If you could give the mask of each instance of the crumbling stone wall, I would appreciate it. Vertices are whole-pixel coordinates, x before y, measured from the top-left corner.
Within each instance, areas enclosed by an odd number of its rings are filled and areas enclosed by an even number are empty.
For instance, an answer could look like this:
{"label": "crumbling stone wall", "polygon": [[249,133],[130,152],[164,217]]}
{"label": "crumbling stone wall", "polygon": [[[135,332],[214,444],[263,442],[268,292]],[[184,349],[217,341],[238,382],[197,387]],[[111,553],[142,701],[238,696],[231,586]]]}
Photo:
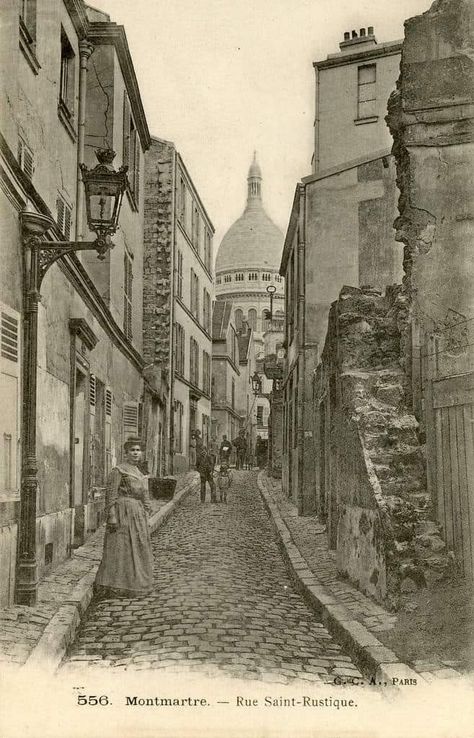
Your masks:
{"label": "crumbling stone wall", "polygon": [[172,284],[173,193],[174,146],[168,142],[153,139],[146,161],[144,248],[143,323],[144,327],[143,354],[146,362],[161,366],[166,378],[169,372],[169,357],[171,344]]}
{"label": "crumbling stone wall", "polygon": [[439,527],[434,523],[430,497],[426,488],[423,448],[418,437],[418,423],[406,402],[407,378],[403,368],[402,335],[406,320],[406,295],[401,287],[387,288],[385,296],[377,289],[344,287],[331,309],[328,332],[319,373],[322,378],[316,403],[326,395],[325,437],[319,439],[320,453],[325,455],[326,497],[324,504],[340,570],[365,592],[396,607],[400,593],[433,581],[444,575],[446,568],[445,545],[439,536]]}
{"label": "crumbling stone wall", "polygon": [[426,436],[426,453],[428,486],[437,519],[441,524],[443,536],[465,574],[472,577],[474,570],[472,547],[474,533],[469,511],[473,493],[472,431],[470,427],[474,406],[474,262],[472,255],[474,226],[474,0],[437,0],[427,12],[406,22],[400,74],[396,92],[390,97],[387,121],[394,138],[393,152],[397,162],[397,183],[400,191],[399,216],[395,222],[397,237],[404,245],[404,284],[409,316],[403,336],[403,345],[409,382],[407,396]]}

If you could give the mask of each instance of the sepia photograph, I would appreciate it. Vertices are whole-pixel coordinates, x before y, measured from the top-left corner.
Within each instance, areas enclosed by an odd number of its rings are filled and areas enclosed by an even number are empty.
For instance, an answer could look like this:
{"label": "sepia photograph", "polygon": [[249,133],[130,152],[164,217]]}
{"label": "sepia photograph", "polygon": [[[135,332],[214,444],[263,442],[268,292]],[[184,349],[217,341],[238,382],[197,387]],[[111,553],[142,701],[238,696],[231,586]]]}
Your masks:
{"label": "sepia photograph", "polygon": [[474,0],[92,0],[0,0],[0,738],[474,738]]}

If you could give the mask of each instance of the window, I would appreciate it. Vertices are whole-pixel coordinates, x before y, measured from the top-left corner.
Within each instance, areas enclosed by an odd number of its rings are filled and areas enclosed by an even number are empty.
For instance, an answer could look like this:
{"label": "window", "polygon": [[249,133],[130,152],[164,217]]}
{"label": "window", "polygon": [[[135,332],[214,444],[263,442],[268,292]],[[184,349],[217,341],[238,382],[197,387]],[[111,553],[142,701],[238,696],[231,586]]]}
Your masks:
{"label": "window", "polygon": [[209,272],[211,271],[212,250],[211,241],[211,236],[210,232],[206,228],[205,232],[204,249],[204,262],[206,267]]}
{"label": "window", "polygon": [[138,406],[138,402],[126,402],[123,407],[122,425],[123,437],[123,443],[130,437],[134,437],[138,436],[139,430],[138,415],[139,417]]}
{"label": "window", "polygon": [[211,370],[210,372],[211,363],[210,356],[207,352],[203,351],[203,381],[202,388],[204,392],[208,395],[210,395],[210,391],[211,389],[210,384]]}
{"label": "window", "polygon": [[224,282],[227,283],[231,282],[232,280],[232,275],[225,275],[224,278]]}
{"label": "window", "polygon": [[178,453],[182,453],[183,449],[183,412],[184,410],[183,405],[180,401],[175,401],[174,427],[175,429],[174,436],[175,446],[174,450]]}
{"label": "window", "polygon": [[176,293],[178,297],[182,299],[183,295],[183,254],[179,249],[177,252],[176,277]]}
{"label": "window", "polygon": [[179,323],[175,323],[175,344],[174,348],[175,354],[175,372],[183,376],[184,376],[185,358],[185,335],[183,327]]}
{"label": "window", "polygon": [[29,44],[33,44],[36,40],[36,0],[21,0],[20,5],[20,29],[26,40]]}
{"label": "window", "polygon": [[18,461],[20,418],[20,364],[19,360],[20,352],[20,315],[7,306],[0,303],[0,408],[0,491],[9,491],[18,489],[19,476]]}
{"label": "window", "polygon": [[203,326],[205,330],[209,333],[211,332],[211,300],[209,292],[204,288],[203,293]]}
{"label": "window", "polygon": [[248,323],[250,328],[255,331],[257,328],[257,311],[254,309],[250,309],[248,312]]}
{"label": "window", "polygon": [[216,284],[221,284],[221,278],[219,275],[216,279]]}
{"label": "window", "polygon": [[357,115],[358,119],[362,119],[376,116],[376,64],[371,64],[358,67],[358,108]]}
{"label": "window", "polygon": [[263,273],[262,276],[262,281],[265,281],[270,282],[271,280],[271,274],[269,273]]}
{"label": "window", "polygon": [[190,339],[190,382],[199,388],[199,346],[196,340],[192,336]]}
{"label": "window", "polygon": [[258,279],[258,274],[254,272],[253,273],[249,273],[248,278],[249,281],[257,281]]}
{"label": "window", "polygon": [[32,151],[23,139],[19,136],[18,149],[18,162],[20,167],[27,176],[31,181],[34,171],[34,156]]}
{"label": "window", "polygon": [[105,390],[105,398],[104,402],[105,406],[105,474],[107,478],[112,468],[112,413],[113,397],[111,389],[107,387]]}
{"label": "window", "polygon": [[124,281],[123,285],[124,301],[123,327],[125,334],[128,339],[132,339],[132,282],[133,278],[132,265],[132,259],[126,251],[124,254]]}
{"label": "window", "polygon": [[122,154],[123,164],[128,166],[128,177],[129,187],[128,192],[133,198],[133,205],[137,208],[139,200],[140,174],[140,161],[141,147],[138,133],[131,112],[130,103],[127,94],[124,92],[123,107],[123,150]]}
{"label": "window", "polygon": [[62,234],[66,240],[69,240],[71,235],[72,211],[71,207],[66,202],[62,196],[58,195],[56,200],[57,216],[57,224]]}
{"label": "window", "polygon": [[281,283],[282,281],[282,277],[279,275],[275,275],[275,281]]}
{"label": "window", "polygon": [[263,421],[263,405],[257,405],[257,414],[256,412],[257,418],[257,426],[258,428],[262,428],[264,424]]}
{"label": "window", "polygon": [[178,217],[181,223],[185,226],[186,212],[186,185],[181,175],[179,179],[178,198]]}
{"label": "window", "polygon": [[244,281],[244,274],[242,273],[236,273],[235,276],[235,281]]}
{"label": "window", "polygon": [[243,318],[243,313],[242,309],[238,308],[237,307],[234,314],[234,318],[235,326],[237,330],[238,331],[242,330]]}
{"label": "window", "polygon": [[64,29],[61,29],[61,59],[60,76],[59,99],[59,107],[61,112],[69,119],[73,117],[74,113],[75,81],[75,55],[71,45],[65,33]]}
{"label": "window", "polygon": [[199,320],[199,279],[197,275],[191,267],[190,274],[191,274],[190,281],[191,282],[190,287],[191,293],[190,308],[193,315]]}
{"label": "window", "polygon": [[192,212],[192,244],[195,249],[199,254],[200,227],[200,219],[199,212],[196,206],[194,206]]}

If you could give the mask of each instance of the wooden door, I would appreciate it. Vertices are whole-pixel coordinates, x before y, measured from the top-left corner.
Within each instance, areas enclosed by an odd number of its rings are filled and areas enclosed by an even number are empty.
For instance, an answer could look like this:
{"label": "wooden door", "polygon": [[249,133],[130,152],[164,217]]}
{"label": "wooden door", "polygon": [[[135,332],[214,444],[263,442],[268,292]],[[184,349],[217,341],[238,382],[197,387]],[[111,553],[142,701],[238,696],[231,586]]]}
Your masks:
{"label": "wooden door", "polygon": [[436,442],[436,465],[435,478],[438,521],[442,524],[445,540],[449,549],[453,550],[467,578],[474,579],[474,392],[474,372],[433,380],[432,387],[433,414]]}

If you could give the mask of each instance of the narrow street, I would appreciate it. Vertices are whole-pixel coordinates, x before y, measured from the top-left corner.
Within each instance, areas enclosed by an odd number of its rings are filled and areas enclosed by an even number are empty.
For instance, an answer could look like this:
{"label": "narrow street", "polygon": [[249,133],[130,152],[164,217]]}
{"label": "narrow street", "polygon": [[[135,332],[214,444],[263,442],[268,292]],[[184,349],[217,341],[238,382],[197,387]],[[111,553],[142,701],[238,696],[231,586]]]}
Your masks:
{"label": "narrow street", "polygon": [[285,683],[297,678],[313,682],[333,682],[336,676],[357,676],[359,672],[293,587],[257,487],[255,472],[234,472],[234,481],[227,504],[201,504],[196,494],[186,499],[166,524],[153,538],[156,589],[151,596],[139,599],[105,599],[92,604],[69,655],[62,667],[64,673],[86,665],[133,669],[196,670],[209,675],[217,674]]}

